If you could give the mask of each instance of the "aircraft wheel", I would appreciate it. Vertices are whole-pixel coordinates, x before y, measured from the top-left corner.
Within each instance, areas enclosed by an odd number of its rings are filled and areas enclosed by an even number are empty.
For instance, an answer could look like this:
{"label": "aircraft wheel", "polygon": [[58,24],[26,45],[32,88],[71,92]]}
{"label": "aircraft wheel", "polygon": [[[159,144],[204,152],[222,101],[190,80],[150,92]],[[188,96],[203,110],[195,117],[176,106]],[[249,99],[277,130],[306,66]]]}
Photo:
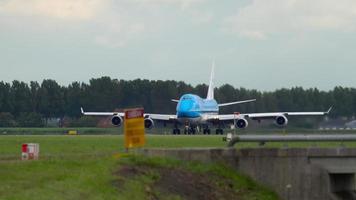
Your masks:
{"label": "aircraft wheel", "polygon": [[223,135],[223,129],[216,129],[216,135],[220,135],[218,134]]}
{"label": "aircraft wheel", "polygon": [[210,129],[204,129],[203,132],[205,134],[210,134],[211,133]]}
{"label": "aircraft wheel", "polygon": [[173,135],[180,134],[180,130],[178,129],[173,129]]}

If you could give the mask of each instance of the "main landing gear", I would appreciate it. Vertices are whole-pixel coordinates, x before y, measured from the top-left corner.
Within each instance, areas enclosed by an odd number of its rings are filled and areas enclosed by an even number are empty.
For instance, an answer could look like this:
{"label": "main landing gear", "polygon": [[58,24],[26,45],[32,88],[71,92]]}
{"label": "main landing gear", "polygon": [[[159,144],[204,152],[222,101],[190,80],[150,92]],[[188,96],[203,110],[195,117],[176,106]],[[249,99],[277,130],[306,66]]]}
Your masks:
{"label": "main landing gear", "polygon": [[196,134],[197,133],[197,129],[193,127],[185,127],[184,132],[184,134]]}
{"label": "main landing gear", "polygon": [[[187,135],[192,135],[190,134],[194,135],[198,133],[198,132],[197,128],[189,127],[185,127],[183,131],[184,131],[183,133]],[[172,132],[174,136],[175,135],[179,135],[181,134],[181,130],[177,128],[174,128]],[[210,135],[211,133],[211,129],[207,128],[204,128],[203,130],[203,134],[206,135],[206,134]],[[216,130],[216,135],[223,135],[223,129],[219,128],[217,129]]]}
{"label": "main landing gear", "polygon": [[176,128],[174,129],[173,130],[173,135],[180,135],[180,129]]}
{"label": "main landing gear", "polygon": [[203,132],[204,136],[205,134],[209,134],[210,135],[211,134],[211,130],[207,128],[205,128],[204,130],[203,128]]}
{"label": "main landing gear", "polygon": [[217,129],[216,130],[216,135],[220,135],[218,134],[223,135],[223,129],[219,128]]}

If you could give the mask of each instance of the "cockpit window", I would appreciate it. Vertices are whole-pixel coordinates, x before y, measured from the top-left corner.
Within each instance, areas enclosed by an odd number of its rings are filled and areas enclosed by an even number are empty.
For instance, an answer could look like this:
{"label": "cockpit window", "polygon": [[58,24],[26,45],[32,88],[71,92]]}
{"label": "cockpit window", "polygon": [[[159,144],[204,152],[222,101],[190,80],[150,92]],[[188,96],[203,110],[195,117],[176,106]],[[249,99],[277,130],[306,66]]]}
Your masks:
{"label": "cockpit window", "polygon": [[190,97],[183,97],[182,100],[192,100],[192,98]]}

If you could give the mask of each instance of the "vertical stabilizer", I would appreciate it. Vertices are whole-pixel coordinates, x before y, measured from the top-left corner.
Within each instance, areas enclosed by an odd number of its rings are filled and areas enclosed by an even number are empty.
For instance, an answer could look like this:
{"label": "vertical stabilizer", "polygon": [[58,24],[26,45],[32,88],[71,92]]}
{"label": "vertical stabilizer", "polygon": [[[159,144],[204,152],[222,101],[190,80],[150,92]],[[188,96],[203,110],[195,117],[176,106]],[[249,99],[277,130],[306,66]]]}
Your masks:
{"label": "vertical stabilizer", "polygon": [[207,99],[212,100],[210,99],[214,99],[214,84],[213,82],[214,76],[215,60],[213,60],[210,79],[208,90],[207,97]]}

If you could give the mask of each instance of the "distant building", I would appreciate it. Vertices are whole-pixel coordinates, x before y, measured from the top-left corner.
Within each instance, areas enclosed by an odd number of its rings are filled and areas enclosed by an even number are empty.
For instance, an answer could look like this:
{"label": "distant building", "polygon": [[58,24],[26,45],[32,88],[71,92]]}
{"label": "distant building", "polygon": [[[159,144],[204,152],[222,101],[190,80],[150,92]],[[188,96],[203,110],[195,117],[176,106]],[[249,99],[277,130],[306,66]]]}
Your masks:
{"label": "distant building", "polygon": [[356,120],[352,120],[354,121],[351,121],[347,123],[345,123],[345,127],[347,128],[351,128],[352,129],[356,128]]}
{"label": "distant building", "polygon": [[318,129],[333,130],[341,129],[345,128],[345,123],[347,122],[346,120],[341,118],[336,118],[338,119],[329,119],[326,121],[321,122],[319,125],[320,128]]}

